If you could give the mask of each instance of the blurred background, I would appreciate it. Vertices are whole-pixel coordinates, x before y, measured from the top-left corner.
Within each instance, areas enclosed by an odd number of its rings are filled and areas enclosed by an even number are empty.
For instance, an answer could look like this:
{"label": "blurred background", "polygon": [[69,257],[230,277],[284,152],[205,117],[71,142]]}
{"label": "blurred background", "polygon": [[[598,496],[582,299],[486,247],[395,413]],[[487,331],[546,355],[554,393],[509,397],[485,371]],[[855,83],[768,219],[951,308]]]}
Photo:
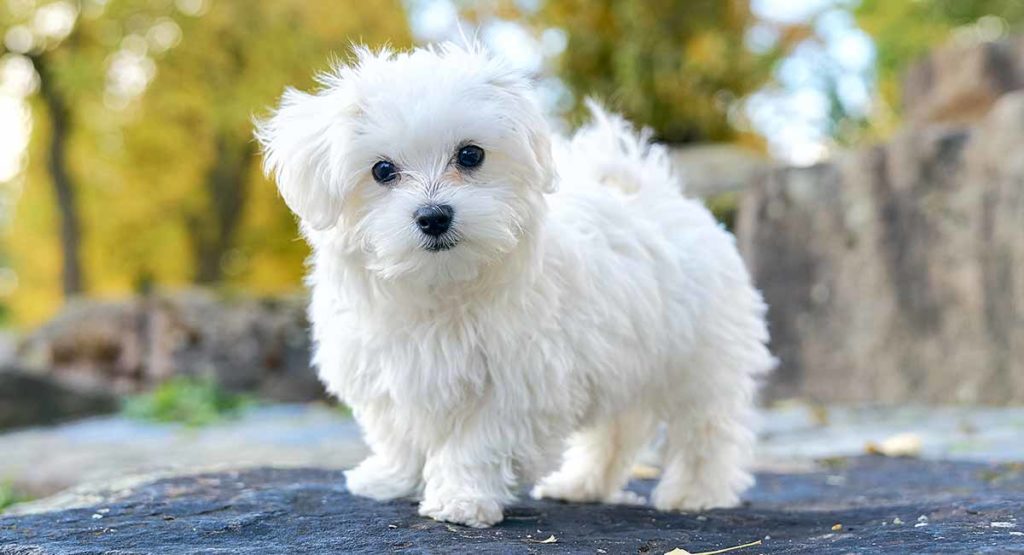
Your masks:
{"label": "blurred background", "polygon": [[310,369],[301,283],[307,249],[274,186],[262,177],[251,121],[271,107],[287,85],[311,89],[314,74],[347,57],[352,42],[401,47],[473,35],[534,77],[555,128],[567,133],[580,123],[582,98],[595,95],[669,144],[688,193],[705,199],[720,220],[735,232],[747,263],[771,306],[772,347],[783,363],[765,388],[765,460],[805,460],[864,451],[997,460],[1024,459],[1024,331],[1024,98],[1024,3],[1014,0],[340,0],[0,0],[0,431],[0,506],[128,472],[216,464],[352,464],[364,451],[343,407],[330,406]]}

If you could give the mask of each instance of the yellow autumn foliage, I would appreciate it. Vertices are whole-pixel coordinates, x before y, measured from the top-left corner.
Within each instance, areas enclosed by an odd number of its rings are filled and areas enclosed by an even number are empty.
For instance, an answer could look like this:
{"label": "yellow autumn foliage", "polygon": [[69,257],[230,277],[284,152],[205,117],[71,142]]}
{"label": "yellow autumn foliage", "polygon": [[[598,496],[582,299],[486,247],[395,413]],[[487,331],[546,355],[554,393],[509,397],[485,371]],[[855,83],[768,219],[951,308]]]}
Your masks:
{"label": "yellow autumn foliage", "polygon": [[[298,237],[295,222],[272,185],[263,178],[252,138],[252,118],[266,113],[287,85],[311,89],[313,73],[328,68],[332,56],[345,58],[352,43],[409,45],[411,38],[400,0],[310,2],[303,0],[206,0],[202,2],[176,2],[172,0],[111,0],[101,12],[80,7],[75,36],[51,47],[60,88],[71,104],[72,123],[68,139],[68,168],[75,181],[81,225],[81,256],[85,291],[89,296],[112,297],[128,295],[151,284],[163,288],[183,288],[200,279],[200,258],[209,254],[206,271],[220,287],[258,293],[274,293],[299,289],[307,247]],[[50,127],[46,106],[37,98],[32,98],[32,139],[10,228],[0,239],[0,253],[17,273],[19,286],[13,295],[0,301],[7,305],[16,325],[32,325],[50,316],[62,306],[60,224],[50,175],[46,168]],[[142,95],[125,100],[111,95],[111,60],[133,49],[155,69]],[[175,45],[161,52],[150,39],[159,24],[161,32],[179,32]],[[201,6],[201,11],[183,14],[180,5]],[[228,238],[218,244],[222,230]]]}

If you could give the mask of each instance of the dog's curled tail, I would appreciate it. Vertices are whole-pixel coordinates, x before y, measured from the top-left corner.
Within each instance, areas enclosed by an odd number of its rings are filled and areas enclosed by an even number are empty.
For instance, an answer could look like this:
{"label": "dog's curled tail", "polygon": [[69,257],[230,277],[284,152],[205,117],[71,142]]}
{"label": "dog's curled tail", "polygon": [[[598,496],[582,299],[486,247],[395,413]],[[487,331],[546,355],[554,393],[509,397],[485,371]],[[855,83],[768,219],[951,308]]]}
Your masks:
{"label": "dog's curled tail", "polygon": [[589,169],[594,180],[605,185],[617,188],[628,193],[641,193],[645,191],[672,189],[678,193],[683,191],[682,180],[673,169],[666,146],[651,142],[651,130],[646,128],[638,130],[618,114],[610,113],[591,97],[584,100],[591,114],[591,121],[579,129],[573,136],[568,146],[571,156],[578,157],[579,164],[574,164],[576,168],[584,167]]}

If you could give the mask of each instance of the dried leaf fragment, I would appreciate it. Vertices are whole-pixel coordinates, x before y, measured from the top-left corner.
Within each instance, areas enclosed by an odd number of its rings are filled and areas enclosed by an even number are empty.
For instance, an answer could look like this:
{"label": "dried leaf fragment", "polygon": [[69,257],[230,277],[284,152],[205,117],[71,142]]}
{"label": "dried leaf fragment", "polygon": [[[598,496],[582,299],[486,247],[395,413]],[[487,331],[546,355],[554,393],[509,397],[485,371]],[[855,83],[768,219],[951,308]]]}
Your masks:
{"label": "dried leaf fragment", "polygon": [[643,480],[650,480],[657,479],[661,473],[661,469],[654,466],[643,464],[635,464],[630,471],[633,478]]}
{"label": "dried leaf fragment", "polygon": [[902,433],[887,438],[879,443],[869,442],[865,447],[866,452],[870,454],[887,456],[888,457],[915,457],[920,455],[923,447],[923,441],[919,435],[911,433]]}

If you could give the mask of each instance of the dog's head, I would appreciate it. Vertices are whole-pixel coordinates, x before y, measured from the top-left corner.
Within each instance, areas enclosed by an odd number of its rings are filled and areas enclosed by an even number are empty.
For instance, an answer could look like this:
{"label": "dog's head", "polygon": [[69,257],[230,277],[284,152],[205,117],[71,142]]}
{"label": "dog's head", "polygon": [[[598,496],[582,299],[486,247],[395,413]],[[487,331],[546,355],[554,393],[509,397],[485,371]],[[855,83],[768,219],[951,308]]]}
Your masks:
{"label": "dog's head", "polygon": [[543,193],[551,190],[554,182],[548,128],[532,97],[528,80],[479,48],[447,44],[403,53],[358,49],[354,64],[339,67],[319,79],[323,89],[312,95],[288,89],[274,115],[259,124],[257,135],[265,151],[265,170],[274,176],[284,200],[313,233],[330,234],[364,253],[367,269],[386,279],[412,278],[433,283],[473,279],[486,266],[513,252],[537,224]]}

